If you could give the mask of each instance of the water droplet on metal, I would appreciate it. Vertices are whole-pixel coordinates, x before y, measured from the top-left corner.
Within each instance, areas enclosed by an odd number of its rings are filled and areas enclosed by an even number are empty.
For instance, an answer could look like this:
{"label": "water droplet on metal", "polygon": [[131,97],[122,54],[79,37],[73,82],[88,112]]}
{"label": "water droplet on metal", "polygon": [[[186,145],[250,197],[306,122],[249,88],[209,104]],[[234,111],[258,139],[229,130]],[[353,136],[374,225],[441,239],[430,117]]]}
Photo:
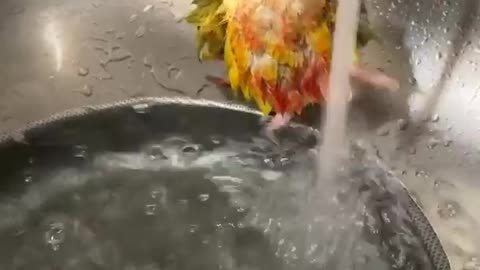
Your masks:
{"label": "water droplet on metal", "polygon": [[115,36],[115,39],[120,40],[125,38],[126,34],[125,32],[117,32]]}
{"label": "water droplet on metal", "polygon": [[80,67],[77,73],[80,76],[87,76],[89,73],[89,69],[85,67]]}
{"label": "water droplet on metal", "polygon": [[443,58],[443,56],[442,52],[438,52],[436,57],[437,59],[438,60],[439,60]]}
{"label": "water droplet on metal", "polygon": [[434,189],[438,191],[440,190],[454,188],[455,186],[451,183],[446,180],[440,178],[436,178],[434,181],[433,185]]}
{"label": "water droplet on metal", "polygon": [[433,115],[431,118],[431,122],[435,123],[438,122],[439,122],[440,118],[441,117],[437,114]]}
{"label": "water droplet on metal", "polygon": [[415,147],[413,146],[411,147],[410,147],[408,151],[410,155],[415,155],[417,151]]}
{"label": "water droplet on metal", "polygon": [[181,75],[182,72],[181,71],[179,68],[172,66],[171,65],[168,69],[168,71],[167,75],[169,79],[178,79]]}
{"label": "water droplet on metal", "polygon": [[388,127],[388,126],[385,125],[378,128],[376,132],[377,136],[385,136],[389,135],[390,131]]}
{"label": "water droplet on metal", "polygon": [[110,62],[120,62],[128,59],[132,57],[131,53],[125,50],[118,48],[114,49],[113,49],[110,55]]}
{"label": "water droplet on metal", "polygon": [[405,119],[399,119],[396,124],[397,128],[399,131],[403,131],[407,129],[408,127],[408,121]]}
{"label": "water droplet on metal", "polygon": [[447,200],[442,202],[438,205],[438,209],[437,212],[441,218],[447,219],[452,218],[457,216],[460,211],[460,206],[458,202],[451,200]]}
{"label": "water droplet on metal", "polygon": [[[103,72],[102,70],[99,74],[93,75],[94,77],[95,78],[99,80],[111,80],[113,79],[113,75],[108,72],[107,72],[105,68],[103,68]],[[108,59],[104,64],[106,65],[108,63]],[[105,67],[104,65],[101,67]],[[101,64],[102,66],[102,63]]]}
{"label": "water droplet on metal", "polygon": [[421,170],[415,170],[415,176],[418,177],[424,177],[424,179],[427,175],[427,173],[425,171]]}
{"label": "water droplet on metal", "polygon": [[150,58],[150,57],[145,56],[143,59],[143,63],[145,67],[152,68],[153,66],[152,62]]}
{"label": "water droplet on metal", "polygon": [[138,17],[138,15],[137,14],[133,14],[129,17],[129,21],[130,23],[135,21]]}
{"label": "water droplet on metal", "polygon": [[453,140],[448,138],[446,138],[445,140],[444,138],[443,146],[446,147],[450,147],[453,142]]}
{"label": "water droplet on metal", "polygon": [[142,36],[145,34],[146,30],[146,26],[144,25],[140,25],[135,32],[135,36],[138,38],[144,37]]}
{"label": "water droplet on metal", "polygon": [[148,6],[147,4],[143,10],[143,12],[147,12],[151,10],[153,7],[153,5],[149,4]]}
{"label": "water droplet on metal", "polygon": [[433,149],[441,143],[439,139],[434,138],[430,138],[427,143],[427,148],[432,149]]}
{"label": "water droplet on metal", "polygon": [[92,85],[88,84],[85,84],[81,89],[75,90],[73,91],[79,93],[86,97],[89,97],[93,95],[93,93],[94,89]]}

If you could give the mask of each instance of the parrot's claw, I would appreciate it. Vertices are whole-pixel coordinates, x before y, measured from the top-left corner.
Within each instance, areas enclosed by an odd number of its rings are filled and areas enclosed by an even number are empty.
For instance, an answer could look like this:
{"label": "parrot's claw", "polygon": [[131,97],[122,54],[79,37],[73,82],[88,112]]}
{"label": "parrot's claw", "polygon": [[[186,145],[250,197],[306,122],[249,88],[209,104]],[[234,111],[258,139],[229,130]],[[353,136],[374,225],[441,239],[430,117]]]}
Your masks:
{"label": "parrot's claw", "polygon": [[374,70],[370,70],[364,67],[354,66],[350,74],[354,79],[372,86],[378,89],[383,89],[391,91],[397,91],[400,87],[399,81],[391,77],[380,71]]}
{"label": "parrot's claw", "polygon": [[230,88],[230,83],[224,79],[222,78],[210,75],[207,75],[206,78],[207,81],[213,84],[217,87],[222,88]]}
{"label": "parrot's claw", "polygon": [[276,135],[275,134],[276,131],[284,127],[286,127],[291,119],[291,115],[289,114],[276,114],[267,125],[265,128],[265,134],[267,138],[271,140],[274,144],[278,145],[280,144],[278,139]]}

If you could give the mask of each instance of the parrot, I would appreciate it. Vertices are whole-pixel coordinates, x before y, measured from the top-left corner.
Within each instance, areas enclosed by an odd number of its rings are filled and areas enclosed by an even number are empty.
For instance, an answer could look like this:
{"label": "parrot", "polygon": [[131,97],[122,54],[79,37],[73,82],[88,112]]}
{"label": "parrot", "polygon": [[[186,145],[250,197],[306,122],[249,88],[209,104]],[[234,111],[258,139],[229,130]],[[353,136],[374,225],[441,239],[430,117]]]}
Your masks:
{"label": "parrot", "polygon": [[[267,127],[267,135],[275,141],[273,132],[287,125],[294,116],[299,116],[306,107],[312,104],[324,104],[328,99],[329,74],[331,62],[337,0],[192,0],[194,8],[185,18],[188,23],[196,27],[197,54],[200,61],[219,60],[224,61],[228,79],[211,76],[207,76],[207,80],[219,86],[230,88],[235,96],[242,95],[245,100],[254,102],[264,115],[274,115]],[[357,48],[355,48],[355,61],[350,72],[350,78],[380,88],[395,90],[400,87],[397,81],[380,71],[367,69],[359,64],[359,50],[371,40],[379,40],[370,29],[365,16],[361,16],[357,34]],[[366,12],[364,5],[362,5],[362,15]]]}

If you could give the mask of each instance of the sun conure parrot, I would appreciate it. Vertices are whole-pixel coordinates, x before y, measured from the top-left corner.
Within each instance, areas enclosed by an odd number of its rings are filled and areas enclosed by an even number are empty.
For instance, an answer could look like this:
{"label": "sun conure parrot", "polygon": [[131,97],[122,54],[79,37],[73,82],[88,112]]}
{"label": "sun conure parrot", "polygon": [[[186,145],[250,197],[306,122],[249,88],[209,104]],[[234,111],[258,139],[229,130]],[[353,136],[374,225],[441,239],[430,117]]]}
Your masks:
{"label": "sun conure parrot", "polygon": [[[197,27],[198,54],[200,60],[223,59],[228,73],[228,82],[209,76],[210,80],[229,87],[236,93],[241,92],[246,100],[254,100],[262,112],[267,115],[273,112],[275,115],[267,129],[272,131],[286,125],[292,116],[300,114],[307,105],[322,103],[329,92],[328,83],[332,49],[332,39],[335,26],[336,0],[192,0],[196,7],[185,19]],[[380,88],[395,89],[399,87],[397,81],[378,71],[367,70],[359,65],[358,52],[357,48],[356,61],[351,71],[351,77]],[[368,23],[361,19],[357,37],[358,48],[365,46],[374,36],[368,28]]]}

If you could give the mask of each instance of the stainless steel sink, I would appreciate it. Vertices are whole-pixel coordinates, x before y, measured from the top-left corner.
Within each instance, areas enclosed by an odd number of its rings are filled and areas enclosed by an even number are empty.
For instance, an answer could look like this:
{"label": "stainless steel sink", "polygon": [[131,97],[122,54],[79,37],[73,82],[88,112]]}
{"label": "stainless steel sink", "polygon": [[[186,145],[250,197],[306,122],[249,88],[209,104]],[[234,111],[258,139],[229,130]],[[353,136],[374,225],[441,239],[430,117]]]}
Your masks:
{"label": "stainless steel sink", "polygon": [[[377,153],[399,176],[416,196],[439,235],[455,270],[476,265],[474,258],[479,256],[479,231],[480,217],[478,213],[480,185],[476,176],[479,172],[478,136],[480,119],[477,76],[479,57],[479,2],[471,0],[444,1],[436,0],[367,0],[367,7],[371,22],[382,38],[383,44],[370,44],[365,51],[364,60],[370,65],[381,68],[400,79],[403,88],[395,93],[366,93],[355,101],[351,124],[351,136],[372,142],[378,149]],[[221,63],[201,63],[195,58],[194,29],[180,20],[189,8],[188,0],[100,0],[84,1],[62,0],[5,0],[0,3],[0,50],[2,62],[0,66],[0,130],[5,131],[17,128],[27,123],[73,107],[99,104],[132,97],[149,96],[185,96],[219,100],[226,100],[229,94],[206,83],[204,79],[205,75],[222,75],[224,71]],[[399,119],[409,120],[408,128],[404,124]]]}

